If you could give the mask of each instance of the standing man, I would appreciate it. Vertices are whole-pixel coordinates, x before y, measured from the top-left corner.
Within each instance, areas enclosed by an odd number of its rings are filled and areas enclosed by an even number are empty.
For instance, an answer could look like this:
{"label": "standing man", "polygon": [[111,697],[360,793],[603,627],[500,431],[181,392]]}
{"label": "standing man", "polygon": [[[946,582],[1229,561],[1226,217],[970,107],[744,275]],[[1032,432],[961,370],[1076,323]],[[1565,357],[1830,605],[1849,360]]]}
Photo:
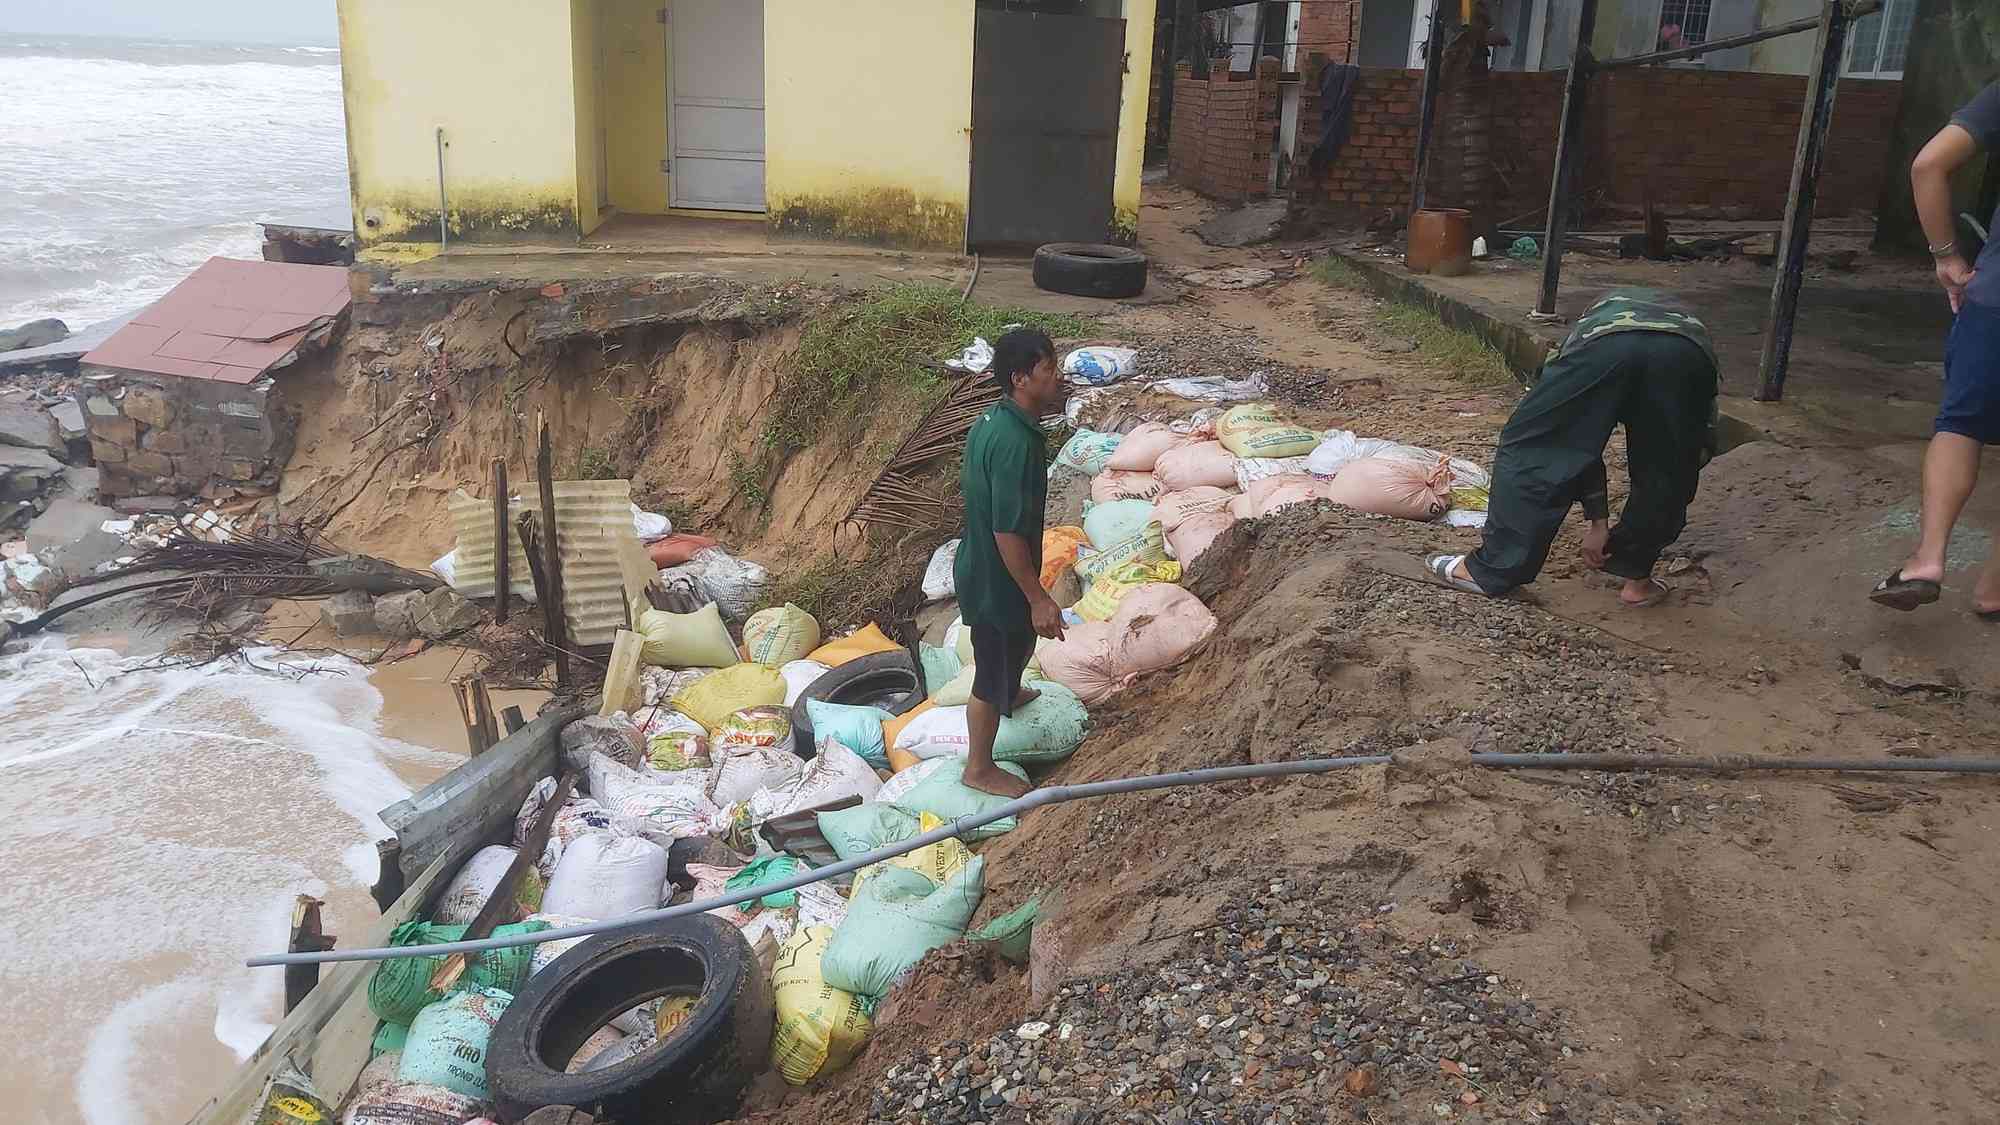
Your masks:
{"label": "standing man", "polygon": [[[1719,366],[1704,323],[1650,289],[1613,290],[1582,315],[1500,433],[1482,545],[1472,556],[1437,555],[1427,561],[1433,576],[1454,588],[1498,597],[1536,579],[1572,503],[1580,503],[1589,525],[1581,545],[1586,564],[1624,579],[1619,602],[1633,609],[1659,604],[1671,591],[1651,574],[1661,553],[1680,535],[1702,470],[1714,451]],[[1631,491],[1617,527],[1610,527],[1604,449],[1616,425],[1626,427]]]}
{"label": "standing man", "polygon": [[969,431],[961,473],[965,527],[954,565],[954,580],[963,620],[970,629],[976,672],[967,711],[970,746],[962,781],[971,788],[1006,797],[1020,797],[1030,786],[996,766],[991,753],[1001,717],[1033,700],[1035,693],[1022,690],[1022,675],[1040,636],[1059,640],[1063,635],[1061,612],[1039,580],[1045,509],[1048,455],[1039,419],[1062,406],[1068,390],[1056,367],[1053,342],[1040,330],[1017,329],[1002,336],[995,345],[991,371],[1003,394]]}
{"label": "standing man", "polygon": [[[1974,267],[1955,244],[1950,176],[1980,152],[2000,147],[2000,82],[1989,84],[1925,145],[1912,164],[1911,178],[1917,213],[1936,264],[1936,273],[1955,315],[1945,348],[1945,389],[1923,465],[1919,543],[1903,564],[1875,586],[1871,600],[1904,612],[1937,601],[1941,594],[1947,548],[1953,528],[1976,483],[1984,446],[2000,441],[2000,229],[1989,226],[1989,236]],[[2000,622],[2000,531],[1996,531],[1995,543],[1973,591],[1973,612],[1982,619]],[[1991,221],[2000,227],[2000,209]]]}

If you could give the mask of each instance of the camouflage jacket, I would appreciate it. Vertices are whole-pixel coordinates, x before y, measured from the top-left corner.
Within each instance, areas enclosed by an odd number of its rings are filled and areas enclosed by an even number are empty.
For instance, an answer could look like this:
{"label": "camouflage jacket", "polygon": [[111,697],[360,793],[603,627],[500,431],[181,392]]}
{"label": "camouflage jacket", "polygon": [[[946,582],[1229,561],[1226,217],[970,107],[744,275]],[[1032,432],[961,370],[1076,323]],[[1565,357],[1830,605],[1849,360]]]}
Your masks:
{"label": "camouflage jacket", "polygon": [[1694,342],[1705,353],[1719,380],[1720,367],[1709,333],[1702,321],[1688,313],[1675,309],[1664,295],[1650,289],[1626,288],[1612,291],[1589,308],[1574,324],[1571,331],[1549,358],[1568,353],[1606,335],[1629,331],[1653,331],[1673,333]]}

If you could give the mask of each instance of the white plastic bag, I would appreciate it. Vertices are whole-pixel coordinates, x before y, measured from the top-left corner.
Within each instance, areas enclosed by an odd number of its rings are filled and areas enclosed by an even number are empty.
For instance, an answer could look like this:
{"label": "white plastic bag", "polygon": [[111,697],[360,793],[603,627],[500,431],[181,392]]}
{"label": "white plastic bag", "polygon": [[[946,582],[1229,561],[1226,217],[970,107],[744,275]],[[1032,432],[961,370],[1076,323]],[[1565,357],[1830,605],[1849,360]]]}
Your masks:
{"label": "white plastic bag", "polygon": [[657,906],[668,875],[668,850],[615,824],[612,831],[587,835],[567,847],[543,897],[544,913],[606,920]]}
{"label": "white plastic bag", "polygon": [[631,510],[635,534],[642,543],[672,535],[672,524],[670,518],[664,515],[642,511],[636,504],[631,504]]}
{"label": "white plastic bag", "polygon": [[456,586],[456,548],[432,562],[430,569],[441,578],[450,586]]}
{"label": "white plastic bag", "polygon": [[973,373],[985,372],[990,368],[994,354],[992,346],[983,337],[975,336],[972,341],[958,356],[946,359],[945,365],[955,370]]}
{"label": "white plastic bag", "polygon": [[709,772],[707,796],[712,804],[725,808],[746,800],[761,789],[783,786],[797,778],[803,771],[804,763],[787,748],[769,747],[726,747],[719,745],[713,749],[715,761]]}
{"label": "white plastic bag", "polygon": [[1237,487],[1245,490],[1258,481],[1281,475],[1309,473],[1310,456],[1281,458],[1239,458],[1235,465]]}
{"label": "white plastic bag", "polygon": [[831,670],[828,665],[807,659],[788,662],[778,669],[786,682],[785,706],[789,707],[795,703],[799,695],[821,676]]}
{"label": "white plastic bag", "polygon": [[1137,349],[1093,345],[1078,348],[1070,352],[1062,362],[1061,372],[1079,385],[1100,386],[1116,382],[1129,377],[1137,371]]}
{"label": "white plastic bag", "polygon": [[1248,400],[1266,397],[1270,392],[1269,384],[1260,373],[1241,380],[1232,380],[1219,376],[1158,380],[1148,385],[1150,389],[1190,400],[1216,402]]}
{"label": "white plastic bag", "polygon": [[[497,888],[517,854],[515,848],[492,845],[479,849],[460,869],[448,885],[433,915],[433,922],[442,925],[465,925],[471,923]],[[502,922],[512,922],[517,915],[508,915]]]}
{"label": "white plastic bag", "polygon": [[954,572],[955,557],[962,539],[953,539],[938,547],[931,557],[922,580],[922,591],[927,601],[937,601],[952,597],[955,593]]}
{"label": "white plastic bag", "polygon": [[768,786],[753,793],[746,801],[751,825],[760,825],[768,819],[858,796],[865,802],[874,798],[882,786],[874,771],[856,752],[832,738],[819,740],[817,755],[796,778],[776,786]]}

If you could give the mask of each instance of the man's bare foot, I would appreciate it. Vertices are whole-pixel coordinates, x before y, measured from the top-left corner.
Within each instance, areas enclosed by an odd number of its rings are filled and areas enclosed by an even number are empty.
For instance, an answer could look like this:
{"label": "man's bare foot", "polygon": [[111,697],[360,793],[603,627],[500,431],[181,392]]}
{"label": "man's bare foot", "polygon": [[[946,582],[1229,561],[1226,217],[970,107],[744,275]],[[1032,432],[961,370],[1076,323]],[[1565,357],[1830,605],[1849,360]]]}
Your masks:
{"label": "man's bare foot", "polygon": [[1038,689],[1020,688],[1012,700],[1011,709],[1019,709],[1030,704],[1039,698],[1041,694]]}
{"label": "man's bare foot", "polygon": [[1647,578],[1645,579],[1629,579],[1624,582],[1619,594],[1619,599],[1626,608],[1645,608],[1660,604],[1671,594],[1671,587],[1657,579]]}
{"label": "man's bare foot", "polygon": [[962,775],[962,783],[971,788],[989,794],[1010,798],[1017,798],[1026,794],[1032,787],[1028,782],[995,766],[980,768],[968,763]]}

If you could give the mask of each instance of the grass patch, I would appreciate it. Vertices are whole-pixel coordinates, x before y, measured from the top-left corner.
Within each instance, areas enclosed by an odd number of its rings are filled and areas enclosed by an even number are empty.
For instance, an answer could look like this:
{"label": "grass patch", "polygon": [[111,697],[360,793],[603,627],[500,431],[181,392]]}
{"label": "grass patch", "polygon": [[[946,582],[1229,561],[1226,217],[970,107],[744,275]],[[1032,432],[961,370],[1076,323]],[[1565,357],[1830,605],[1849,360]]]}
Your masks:
{"label": "grass patch", "polygon": [[1372,291],[1366,276],[1361,270],[1341,256],[1330,254],[1311,267],[1314,276],[1330,286],[1364,292]]}
{"label": "grass patch", "polygon": [[579,452],[572,479],[587,480],[612,480],[621,477],[616,465],[608,450],[595,446],[585,446]]}
{"label": "grass patch", "polygon": [[[1503,354],[1477,334],[1446,324],[1433,310],[1407,300],[1383,299],[1374,310],[1374,325],[1384,334],[1416,341],[1418,353],[1439,367],[1453,379],[1477,385],[1509,384],[1517,381]],[[1311,267],[1315,276],[1330,286],[1373,295],[1375,291],[1363,269],[1337,255],[1330,254]]]}

